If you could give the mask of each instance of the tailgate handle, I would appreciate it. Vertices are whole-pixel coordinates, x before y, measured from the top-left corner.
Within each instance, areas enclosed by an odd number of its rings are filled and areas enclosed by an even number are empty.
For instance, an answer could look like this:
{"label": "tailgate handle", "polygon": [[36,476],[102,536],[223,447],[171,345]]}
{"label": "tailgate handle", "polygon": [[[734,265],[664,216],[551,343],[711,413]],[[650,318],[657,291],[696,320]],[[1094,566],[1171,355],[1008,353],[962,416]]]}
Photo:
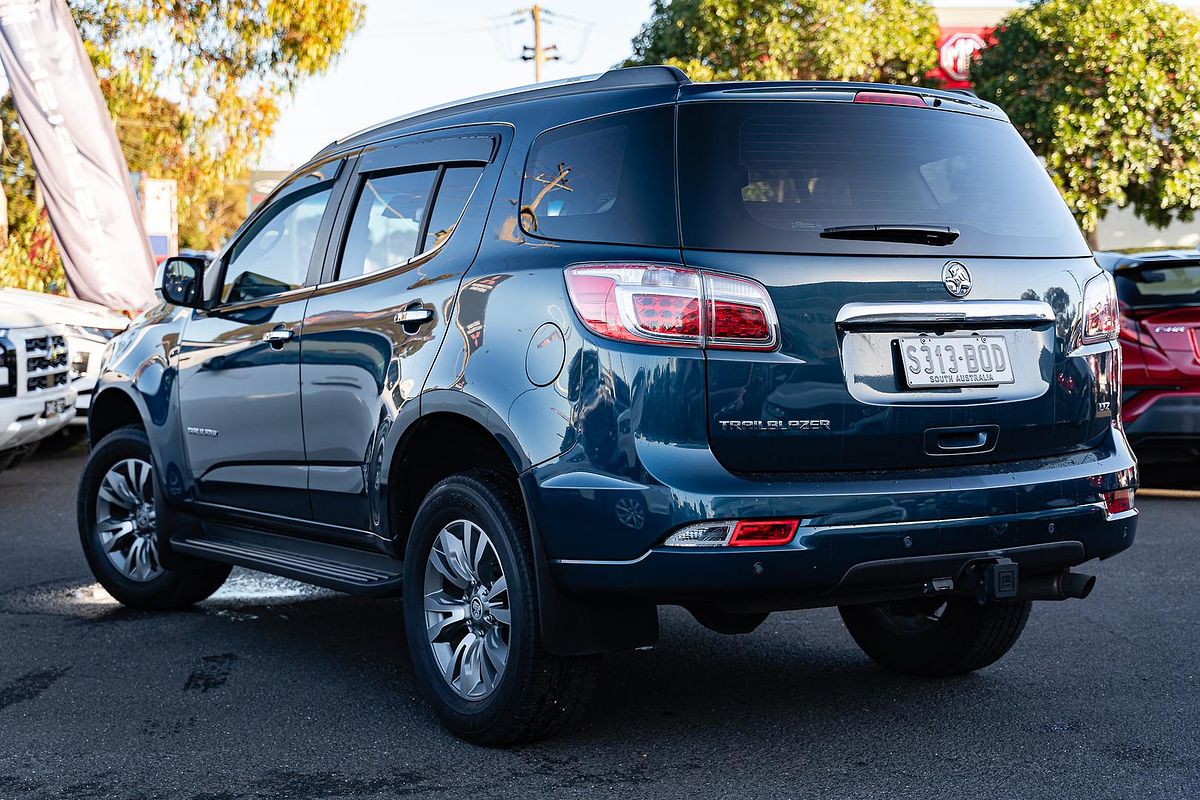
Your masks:
{"label": "tailgate handle", "polygon": [[957,455],[989,452],[995,448],[998,437],[999,427],[995,425],[975,426],[927,429],[925,436],[926,453],[930,455]]}

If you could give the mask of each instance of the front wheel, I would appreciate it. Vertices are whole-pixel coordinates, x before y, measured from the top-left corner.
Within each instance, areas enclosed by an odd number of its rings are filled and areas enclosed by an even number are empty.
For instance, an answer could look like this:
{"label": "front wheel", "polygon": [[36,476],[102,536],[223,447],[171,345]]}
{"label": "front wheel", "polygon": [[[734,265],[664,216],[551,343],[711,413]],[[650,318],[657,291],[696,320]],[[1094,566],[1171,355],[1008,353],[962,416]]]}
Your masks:
{"label": "front wheel", "polygon": [[478,744],[499,745],[545,738],[567,727],[582,713],[593,691],[600,660],[598,656],[563,657],[545,653],[540,641],[534,568],[529,532],[516,487],[499,474],[475,470],[445,478],[430,491],[417,513],[406,549],[404,572],[404,614],[408,643],[419,687],[447,728],[459,737]]}
{"label": "front wheel", "polygon": [[203,600],[220,588],[232,570],[230,565],[205,562],[184,570],[168,569],[161,563],[156,515],[154,469],[147,435],[140,427],[128,426],[116,430],[104,437],[92,451],[82,475],[78,498],[77,517],[82,546],[89,565],[97,580],[113,598],[127,606],[154,609],[178,609]]}
{"label": "front wheel", "polygon": [[1001,658],[1015,643],[1024,629],[1032,605],[1030,601],[1005,601],[980,604],[972,599],[962,598],[941,599],[929,598],[873,605],[844,606],[839,609],[846,627],[855,641],[866,654],[880,665],[901,673],[929,677],[938,677],[962,674],[986,667]]}

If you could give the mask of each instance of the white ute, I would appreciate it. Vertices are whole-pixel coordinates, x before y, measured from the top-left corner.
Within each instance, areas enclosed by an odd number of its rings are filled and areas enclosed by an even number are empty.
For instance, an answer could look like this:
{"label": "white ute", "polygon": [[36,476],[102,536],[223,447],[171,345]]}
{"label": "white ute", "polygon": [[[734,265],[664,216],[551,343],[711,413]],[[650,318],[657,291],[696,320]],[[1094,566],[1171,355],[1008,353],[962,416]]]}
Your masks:
{"label": "white ute", "polygon": [[70,382],[70,354],[65,327],[49,320],[35,309],[0,298],[0,471],[29,452],[43,439],[59,431],[75,417],[76,393]]}
{"label": "white ute", "polygon": [[65,326],[70,357],[70,382],[76,393],[76,415],[62,432],[63,436],[71,435],[58,443],[63,447],[81,438],[86,432],[90,403],[99,374],[99,366],[108,341],[121,332],[130,324],[127,317],[102,305],[69,297],[5,287],[0,292],[0,304],[14,304],[37,314],[45,323],[60,323]]}

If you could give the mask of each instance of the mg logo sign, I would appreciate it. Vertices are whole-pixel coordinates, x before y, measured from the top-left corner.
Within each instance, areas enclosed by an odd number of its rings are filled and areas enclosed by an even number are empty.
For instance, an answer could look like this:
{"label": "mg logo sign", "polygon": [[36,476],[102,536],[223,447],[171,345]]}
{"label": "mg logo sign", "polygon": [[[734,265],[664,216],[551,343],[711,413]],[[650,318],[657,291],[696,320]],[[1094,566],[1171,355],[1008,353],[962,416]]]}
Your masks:
{"label": "mg logo sign", "polygon": [[965,82],[969,80],[970,65],[976,54],[987,45],[979,34],[969,32],[951,34],[942,44],[939,51],[939,62],[942,70],[952,81]]}

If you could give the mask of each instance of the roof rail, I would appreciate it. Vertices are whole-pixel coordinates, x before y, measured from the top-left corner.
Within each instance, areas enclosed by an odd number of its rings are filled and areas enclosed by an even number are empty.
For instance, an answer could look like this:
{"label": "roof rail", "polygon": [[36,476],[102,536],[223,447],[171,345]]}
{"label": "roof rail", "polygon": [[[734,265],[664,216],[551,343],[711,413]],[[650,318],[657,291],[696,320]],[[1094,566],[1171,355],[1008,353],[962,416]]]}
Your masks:
{"label": "roof rail", "polygon": [[677,67],[654,65],[650,66],[618,67],[601,73],[521,86],[450,102],[408,113],[361,130],[332,142],[321,151],[327,151],[364,135],[410,121],[444,112],[473,109],[495,105],[501,105],[518,96],[524,99],[567,95],[595,90],[690,84],[688,77]]}

